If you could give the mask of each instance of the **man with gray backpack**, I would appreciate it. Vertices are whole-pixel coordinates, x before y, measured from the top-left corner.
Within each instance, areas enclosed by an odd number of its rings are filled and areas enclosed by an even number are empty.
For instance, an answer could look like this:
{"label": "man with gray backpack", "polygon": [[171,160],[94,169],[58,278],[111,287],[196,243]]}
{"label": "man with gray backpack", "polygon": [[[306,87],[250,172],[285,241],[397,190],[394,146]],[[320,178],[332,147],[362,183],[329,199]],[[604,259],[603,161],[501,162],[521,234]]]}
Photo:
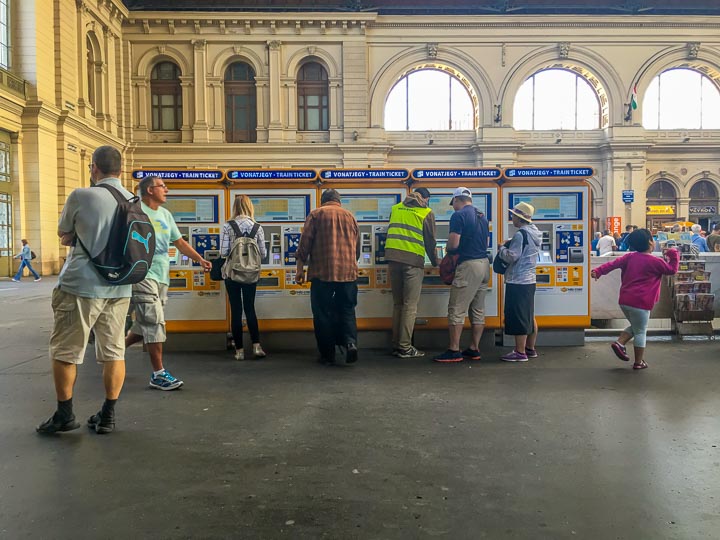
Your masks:
{"label": "man with gray backpack", "polygon": [[125,379],[125,363],[124,324],[134,280],[143,278],[148,269],[147,259],[153,257],[154,237],[135,197],[123,187],[120,178],[122,160],[120,152],[112,146],[101,146],[94,151],[90,168],[92,187],[75,189],[68,197],[59,220],[58,233],[61,244],[71,248],[52,295],[53,325],[49,349],[57,399],[57,411],[37,428],[38,433],[47,434],[70,431],[81,427],[75,417],[72,400],[78,365],[82,363],[91,330],[95,333],[95,358],[102,365],[106,398],[99,412],[88,419],[87,426],[98,434],[111,433],[115,427],[115,407]]}

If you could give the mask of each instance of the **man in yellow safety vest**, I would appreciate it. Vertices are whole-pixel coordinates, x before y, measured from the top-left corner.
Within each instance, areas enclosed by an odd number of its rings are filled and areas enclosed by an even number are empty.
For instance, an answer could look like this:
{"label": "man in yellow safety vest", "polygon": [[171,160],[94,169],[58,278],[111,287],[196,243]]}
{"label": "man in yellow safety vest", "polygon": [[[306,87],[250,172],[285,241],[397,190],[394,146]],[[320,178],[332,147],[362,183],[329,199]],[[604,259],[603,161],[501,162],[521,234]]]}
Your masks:
{"label": "man in yellow safety vest", "polygon": [[433,266],[437,266],[435,230],[435,220],[434,215],[428,205],[430,194],[427,188],[421,187],[406,197],[404,201],[393,206],[390,218],[385,247],[385,257],[389,264],[389,273],[393,298],[393,311],[392,354],[401,358],[414,358],[424,356],[424,352],[417,350],[412,344],[411,340],[424,273],[425,253]]}

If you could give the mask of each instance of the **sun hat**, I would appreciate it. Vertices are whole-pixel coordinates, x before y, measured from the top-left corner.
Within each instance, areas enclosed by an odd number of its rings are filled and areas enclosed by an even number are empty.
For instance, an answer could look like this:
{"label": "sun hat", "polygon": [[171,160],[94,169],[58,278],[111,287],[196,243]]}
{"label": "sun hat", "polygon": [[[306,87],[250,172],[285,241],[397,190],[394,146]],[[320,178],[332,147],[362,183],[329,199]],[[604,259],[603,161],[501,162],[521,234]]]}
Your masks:
{"label": "sun hat", "polygon": [[450,204],[452,206],[455,197],[462,196],[472,198],[472,194],[469,188],[465,187],[459,187],[454,190],[453,195],[451,199]]}
{"label": "sun hat", "polygon": [[524,202],[519,202],[514,208],[509,210],[509,212],[515,215],[528,223],[532,223],[532,218],[536,209],[528,203]]}

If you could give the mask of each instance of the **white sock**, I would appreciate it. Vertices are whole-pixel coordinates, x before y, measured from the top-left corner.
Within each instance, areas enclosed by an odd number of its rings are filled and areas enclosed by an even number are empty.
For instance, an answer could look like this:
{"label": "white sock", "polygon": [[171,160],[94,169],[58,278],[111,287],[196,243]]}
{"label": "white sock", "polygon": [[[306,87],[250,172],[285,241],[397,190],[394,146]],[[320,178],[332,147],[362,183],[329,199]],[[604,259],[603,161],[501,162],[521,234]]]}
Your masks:
{"label": "white sock", "polygon": [[153,373],[153,376],[157,377],[159,375],[165,372],[165,370],[164,368],[158,371],[154,371]]}

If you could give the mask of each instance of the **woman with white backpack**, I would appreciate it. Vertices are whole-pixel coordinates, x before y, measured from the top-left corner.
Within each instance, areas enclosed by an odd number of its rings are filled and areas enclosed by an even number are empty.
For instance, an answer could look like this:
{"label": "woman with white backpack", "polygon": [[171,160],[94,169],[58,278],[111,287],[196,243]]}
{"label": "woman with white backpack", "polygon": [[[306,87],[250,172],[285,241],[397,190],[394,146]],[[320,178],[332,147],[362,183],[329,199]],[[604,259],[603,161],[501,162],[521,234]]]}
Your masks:
{"label": "woman with white backpack", "polygon": [[234,217],[223,226],[221,237],[221,256],[226,259],[222,272],[231,307],[231,328],[236,351],[235,360],[245,360],[242,330],[242,317],[244,312],[253,346],[253,354],[255,358],[264,358],[266,354],[260,344],[258,321],[254,306],[261,259],[265,258],[267,254],[263,229],[254,219],[254,207],[248,195],[239,195],[234,200],[232,213]]}

